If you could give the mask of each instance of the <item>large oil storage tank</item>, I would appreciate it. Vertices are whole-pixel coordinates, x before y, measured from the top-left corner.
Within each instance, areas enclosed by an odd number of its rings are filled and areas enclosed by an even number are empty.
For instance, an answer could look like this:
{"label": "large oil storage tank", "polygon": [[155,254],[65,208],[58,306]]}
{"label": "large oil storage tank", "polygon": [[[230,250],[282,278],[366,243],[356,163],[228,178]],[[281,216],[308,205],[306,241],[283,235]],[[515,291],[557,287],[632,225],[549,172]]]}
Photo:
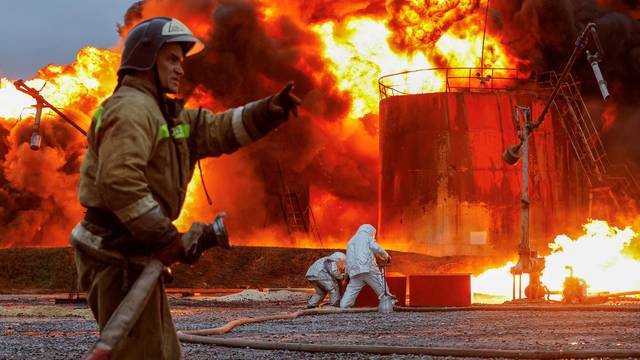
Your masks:
{"label": "large oil storage tank", "polygon": [[[436,256],[463,255],[496,255],[515,252],[520,238],[522,173],[522,162],[512,167],[502,161],[502,154],[508,146],[517,143],[514,110],[515,105],[531,107],[534,121],[542,111],[549,93],[548,87],[541,87],[531,80],[520,80],[518,74],[511,75],[506,69],[500,76],[493,70],[482,69],[482,74],[491,74],[483,78],[476,69],[433,69],[444,85],[441,91],[412,91],[406,83],[407,73],[401,78],[387,77],[381,78],[380,125],[381,173],[379,195],[379,232],[384,242],[398,244],[404,249]],[[529,141],[530,238],[533,249],[541,249],[558,234],[566,230],[567,224],[575,224],[585,219],[587,184],[583,171],[576,159],[557,112],[551,110]]]}

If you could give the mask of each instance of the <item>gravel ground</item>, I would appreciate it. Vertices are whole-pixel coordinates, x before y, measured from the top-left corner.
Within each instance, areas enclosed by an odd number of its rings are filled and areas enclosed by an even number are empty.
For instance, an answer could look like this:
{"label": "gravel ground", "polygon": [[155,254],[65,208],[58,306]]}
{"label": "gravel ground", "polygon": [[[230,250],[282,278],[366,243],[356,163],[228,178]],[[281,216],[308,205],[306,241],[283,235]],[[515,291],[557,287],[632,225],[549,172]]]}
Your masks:
{"label": "gravel ground", "polygon": [[[640,332],[640,312],[585,312],[559,311],[551,312],[521,311],[517,312],[497,311],[461,311],[444,313],[347,313],[317,316],[308,316],[286,321],[277,321],[243,325],[222,336],[232,338],[310,343],[402,345],[464,348],[563,350],[636,349]],[[51,296],[0,296],[0,359],[59,359],[80,358],[95,340],[99,330],[84,305],[54,305]],[[304,297],[296,293],[285,301],[246,300],[238,301],[217,301],[211,298],[171,298],[172,311],[177,329],[192,329],[216,327],[238,318],[270,315],[299,310],[304,307]],[[182,348],[185,359],[333,359],[337,358],[360,359],[428,359],[433,357],[407,356],[375,356],[364,354],[305,353],[298,352],[239,349],[184,343]]]}

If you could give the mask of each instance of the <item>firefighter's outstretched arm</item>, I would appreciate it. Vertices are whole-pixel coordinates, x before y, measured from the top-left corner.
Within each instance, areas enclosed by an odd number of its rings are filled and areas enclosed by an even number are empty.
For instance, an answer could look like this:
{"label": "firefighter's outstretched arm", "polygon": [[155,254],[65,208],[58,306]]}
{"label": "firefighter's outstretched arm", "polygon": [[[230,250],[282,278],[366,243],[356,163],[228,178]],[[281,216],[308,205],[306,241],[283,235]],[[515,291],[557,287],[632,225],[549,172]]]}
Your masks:
{"label": "firefighter's outstretched arm", "polygon": [[187,121],[193,131],[191,136],[193,156],[194,160],[206,157],[214,157],[227,153],[231,153],[258,140],[287,120],[290,113],[298,116],[298,107],[302,101],[292,92],[294,83],[290,82],[274,95],[239,107],[230,109],[224,112],[214,114],[207,110],[200,111],[192,109],[185,110]]}

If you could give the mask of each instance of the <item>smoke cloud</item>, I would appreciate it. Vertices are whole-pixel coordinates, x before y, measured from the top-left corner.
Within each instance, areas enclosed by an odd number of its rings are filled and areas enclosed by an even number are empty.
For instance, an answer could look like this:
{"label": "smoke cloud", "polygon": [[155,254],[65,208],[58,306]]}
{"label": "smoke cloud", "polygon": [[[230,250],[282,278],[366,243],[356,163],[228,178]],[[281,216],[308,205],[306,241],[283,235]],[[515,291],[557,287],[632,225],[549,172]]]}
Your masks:
{"label": "smoke cloud", "polygon": [[0,247],[21,245],[56,246],[66,246],[70,230],[69,226],[80,218],[82,209],[76,198],[76,190],[80,160],[84,146],[81,138],[68,125],[55,121],[43,121],[41,129],[42,133],[47,135],[46,142],[39,151],[32,151],[29,146],[29,139],[33,130],[29,122],[20,123],[10,129],[0,123],[0,152],[3,156],[0,165],[0,232],[2,236]]}

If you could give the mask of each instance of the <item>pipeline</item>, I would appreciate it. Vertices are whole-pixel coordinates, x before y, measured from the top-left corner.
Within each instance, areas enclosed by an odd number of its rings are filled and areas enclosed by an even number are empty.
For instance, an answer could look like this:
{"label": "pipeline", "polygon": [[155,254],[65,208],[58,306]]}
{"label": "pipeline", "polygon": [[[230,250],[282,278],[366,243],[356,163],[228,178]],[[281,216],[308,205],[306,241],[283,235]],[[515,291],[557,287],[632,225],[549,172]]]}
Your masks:
{"label": "pipeline", "polygon": [[629,296],[640,295],[640,291],[626,291],[628,292],[606,293],[602,293],[588,296],[586,300],[587,303],[592,302],[602,302],[609,301],[609,299],[622,298]]}
{"label": "pipeline", "polygon": [[[302,316],[362,312],[375,312],[378,308],[364,308],[344,309],[329,307],[317,309],[308,309],[290,313],[252,318],[237,319],[217,328],[183,331],[178,331],[178,337],[182,342],[208,344],[219,346],[256,349],[261,350],[281,350],[311,352],[338,353],[361,353],[387,355],[391,354],[489,358],[542,359],[581,358],[603,357],[616,358],[631,358],[640,357],[640,349],[588,350],[560,350],[556,351],[538,350],[469,349],[410,346],[380,345],[347,345],[331,343],[321,344],[313,344],[263,341],[238,338],[224,338],[205,336],[203,335],[221,335],[227,333],[236,327],[245,324],[276,320],[283,320],[294,319]],[[629,307],[593,305],[525,306],[480,305],[464,307],[439,307],[435,308],[421,307],[394,307],[395,311],[406,312],[491,311],[619,311],[640,312],[640,307]]]}
{"label": "pipeline", "polygon": [[622,306],[600,305],[571,305],[559,304],[557,305],[483,305],[475,306],[453,307],[411,307],[395,306],[393,311],[404,312],[449,312],[472,311],[533,311],[537,312],[541,311],[545,312],[566,311],[583,311],[630,312],[640,312],[640,307],[636,306]]}

